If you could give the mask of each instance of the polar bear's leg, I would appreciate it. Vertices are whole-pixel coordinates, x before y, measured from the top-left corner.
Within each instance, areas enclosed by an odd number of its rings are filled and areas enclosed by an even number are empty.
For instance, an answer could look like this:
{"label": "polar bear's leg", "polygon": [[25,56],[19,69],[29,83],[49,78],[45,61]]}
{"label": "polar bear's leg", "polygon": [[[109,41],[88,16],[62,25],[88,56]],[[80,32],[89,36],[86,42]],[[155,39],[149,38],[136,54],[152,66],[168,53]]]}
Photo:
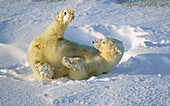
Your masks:
{"label": "polar bear's leg", "polygon": [[76,57],[63,57],[62,64],[63,62],[63,65],[70,69],[70,72],[69,77],[72,79],[78,80],[85,79],[87,78],[87,74],[85,70],[86,70],[86,65],[83,60],[82,58]]}
{"label": "polar bear's leg", "polygon": [[44,62],[38,61],[37,62],[36,60],[35,65],[37,69],[38,74],[40,74],[40,76],[46,79],[51,79],[53,75],[53,70],[50,66],[50,65]]}
{"label": "polar bear's leg", "polygon": [[71,58],[73,57],[63,57],[63,61],[62,62],[64,65],[65,66],[69,68],[71,68],[75,71],[79,70],[83,68],[83,64],[84,62],[82,58],[76,57]]}

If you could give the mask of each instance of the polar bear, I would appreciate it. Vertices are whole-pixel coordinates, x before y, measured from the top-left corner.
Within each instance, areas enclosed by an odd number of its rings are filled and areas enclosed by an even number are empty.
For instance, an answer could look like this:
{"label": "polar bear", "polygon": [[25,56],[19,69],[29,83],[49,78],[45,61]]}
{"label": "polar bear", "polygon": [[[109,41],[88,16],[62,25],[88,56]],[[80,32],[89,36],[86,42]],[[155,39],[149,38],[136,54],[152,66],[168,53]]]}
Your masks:
{"label": "polar bear", "polygon": [[65,9],[58,13],[55,19],[49,26],[45,31],[38,36],[30,43],[28,51],[28,61],[35,75],[39,78],[47,80],[60,78],[62,77],[66,77],[73,80],[82,80],[90,78],[92,76],[96,76],[101,74],[106,73],[111,69],[118,64],[122,57],[124,52],[124,48],[122,42],[116,39],[112,38],[107,38],[95,40],[93,42],[94,48],[76,43],[63,38],[63,36],[68,24],[69,23],[73,20],[74,16],[74,10]]}

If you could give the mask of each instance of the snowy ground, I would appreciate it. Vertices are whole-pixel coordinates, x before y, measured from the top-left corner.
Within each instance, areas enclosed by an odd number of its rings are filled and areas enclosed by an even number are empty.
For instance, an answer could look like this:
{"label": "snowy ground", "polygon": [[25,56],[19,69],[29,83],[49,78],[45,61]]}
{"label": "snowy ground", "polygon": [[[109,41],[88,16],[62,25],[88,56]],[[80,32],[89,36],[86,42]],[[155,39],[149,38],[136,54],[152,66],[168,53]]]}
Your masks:
{"label": "snowy ground", "polygon": [[[131,6],[122,5],[113,0],[68,0],[57,2],[48,2],[48,0],[37,2],[39,0],[0,0],[0,106],[11,105],[42,105],[40,106],[51,105],[61,106],[68,105],[102,105],[118,106],[121,105],[125,106],[130,105],[149,105],[166,106],[170,105],[170,27],[170,9],[169,4],[165,6],[137,6],[139,5]],[[64,78],[54,80],[51,82],[42,81],[35,79],[31,70],[26,60],[27,51],[29,43],[33,38],[39,34],[52,22],[55,17],[56,13],[65,8],[75,9],[75,18],[69,26],[65,33],[65,38],[86,45],[92,46],[92,40],[107,37],[113,37],[123,41],[126,51],[120,63],[107,74],[81,81],[74,81]]]}

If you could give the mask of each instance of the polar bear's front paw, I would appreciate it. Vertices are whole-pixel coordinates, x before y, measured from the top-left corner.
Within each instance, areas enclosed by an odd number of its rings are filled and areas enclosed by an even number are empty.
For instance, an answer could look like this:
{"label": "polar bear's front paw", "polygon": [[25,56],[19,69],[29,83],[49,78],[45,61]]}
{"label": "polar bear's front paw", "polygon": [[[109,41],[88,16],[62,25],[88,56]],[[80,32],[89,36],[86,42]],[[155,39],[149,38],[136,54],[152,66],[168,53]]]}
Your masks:
{"label": "polar bear's front paw", "polygon": [[39,61],[36,61],[35,64],[36,68],[37,66],[37,71],[41,76],[42,77],[44,78],[51,79],[53,75],[53,68],[51,68],[49,64]]}
{"label": "polar bear's front paw", "polygon": [[73,10],[65,9],[63,10],[59,13],[57,14],[56,21],[59,22],[66,23],[70,23],[74,18],[74,11]]}
{"label": "polar bear's front paw", "polygon": [[62,63],[65,64],[63,65],[69,68],[73,68],[74,70],[75,72],[77,68],[78,70],[82,69],[82,67],[83,59],[78,57],[74,58],[68,57],[63,57]]}

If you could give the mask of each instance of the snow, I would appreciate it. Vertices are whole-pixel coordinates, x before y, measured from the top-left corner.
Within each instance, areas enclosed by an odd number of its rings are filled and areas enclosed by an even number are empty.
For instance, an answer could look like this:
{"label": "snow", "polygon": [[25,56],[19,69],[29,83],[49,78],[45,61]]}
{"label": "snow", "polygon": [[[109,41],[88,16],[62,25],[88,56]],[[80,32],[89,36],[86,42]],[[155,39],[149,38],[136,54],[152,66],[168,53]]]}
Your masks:
{"label": "snow", "polygon": [[[122,5],[120,0],[54,0],[34,0],[1,0],[0,3],[0,77],[0,105],[39,105],[43,106],[48,105],[56,105],[54,106],[63,105],[103,105],[115,106],[124,105],[122,106],[131,105],[161,105],[166,106],[170,105],[170,32],[170,15],[169,0],[165,1],[157,0],[160,5],[153,5],[152,2],[142,2],[128,3],[123,1]],[[65,33],[65,38],[86,45],[92,46],[92,40],[99,39],[106,37],[112,37],[123,41],[125,48],[125,53],[120,63],[108,73],[96,77],[94,76],[87,80],[77,81],[70,80],[66,78],[61,78],[50,81],[44,81],[36,79],[33,74],[26,59],[27,57],[27,51],[30,41],[44,30],[54,19],[57,13],[58,12],[65,8],[69,8],[75,10],[75,18],[69,25]]]}
{"label": "snow", "polygon": [[18,63],[22,62],[23,61],[25,56],[26,56],[26,53],[20,49],[11,45],[7,44],[9,45],[5,44],[1,44],[0,42],[0,52],[1,50],[0,55],[1,59],[0,64],[0,68],[8,68],[17,64]]}

